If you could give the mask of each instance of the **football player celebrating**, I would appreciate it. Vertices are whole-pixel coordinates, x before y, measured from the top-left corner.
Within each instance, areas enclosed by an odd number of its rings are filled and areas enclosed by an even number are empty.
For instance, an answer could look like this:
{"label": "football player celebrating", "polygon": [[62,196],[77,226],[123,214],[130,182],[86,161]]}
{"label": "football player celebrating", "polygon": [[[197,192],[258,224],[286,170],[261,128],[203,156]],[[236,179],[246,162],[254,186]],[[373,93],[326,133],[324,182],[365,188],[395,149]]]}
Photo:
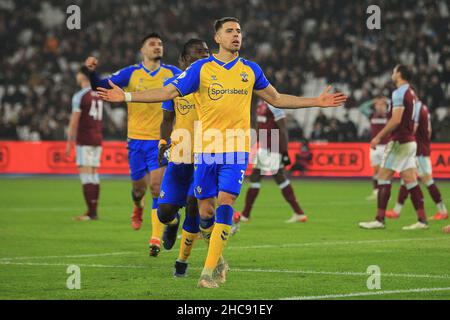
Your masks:
{"label": "football player celebrating", "polygon": [[386,147],[378,177],[378,209],[375,221],[365,222],[360,222],[359,227],[367,229],[380,229],[385,228],[385,218],[387,205],[391,194],[391,181],[395,172],[399,172],[411,196],[412,201],[418,217],[418,222],[412,225],[402,228],[405,230],[428,229],[427,219],[424,208],[423,194],[416,177],[416,169],[415,158],[417,146],[414,134],[414,109],[417,99],[415,94],[409,83],[411,79],[412,75],[408,68],[403,65],[398,65],[393,69],[392,78],[397,88],[392,95],[392,107],[389,111],[390,119],[386,125],[371,142],[371,148],[375,149],[383,138],[392,133],[392,140]]}
{"label": "football player celebrating", "polygon": [[[427,106],[420,101],[417,101],[415,107],[416,117],[415,132],[417,147],[416,159],[418,175],[422,183],[426,185],[429,193],[431,197],[437,206],[438,212],[434,215],[432,219],[437,220],[441,220],[448,219],[448,213],[440,192],[433,179],[432,174],[432,167],[430,158],[431,150],[431,136],[432,130],[431,126],[430,115]],[[405,201],[408,195],[408,191],[402,180],[402,183],[398,195],[397,202],[394,208],[386,212],[386,217],[395,219],[399,218],[402,209]]]}
{"label": "football player celebrating", "polygon": [[98,219],[97,210],[100,188],[100,182],[97,170],[100,165],[100,161],[102,150],[102,126],[103,102],[91,88],[89,78],[89,70],[85,67],[81,67],[76,76],[77,84],[82,88],[73,96],[72,103],[72,112],[69,124],[66,149],[66,156],[69,156],[76,141],[76,162],[79,172],[83,190],[83,193],[88,210],[85,214],[74,218],[80,221]]}
{"label": "football player celebrating", "polygon": [[[263,129],[258,133],[259,143],[256,158],[256,164],[250,176],[250,186],[247,192],[245,200],[245,206],[240,216],[240,221],[247,222],[249,219],[252,207],[260,190],[260,184],[262,173],[268,175],[272,175],[279,187],[285,200],[289,203],[294,212],[290,219],[286,221],[287,223],[306,222],[307,218],[297,201],[294,191],[290,183],[285,174],[284,167],[291,164],[288,153],[288,145],[289,137],[285,122],[285,114],[283,110],[275,108],[266,102],[261,100],[258,104],[256,111],[256,117],[257,129]],[[272,146],[272,133],[276,130],[278,130],[279,139],[276,146]]]}
{"label": "football player celebrating", "polygon": [[[149,241],[150,255],[156,257],[160,250],[160,242],[164,227],[159,221],[157,216],[158,198],[162,179],[167,161],[159,165],[158,160],[159,126],[162,120],[163,116],[160,102],[149,103],[145,104],[128,101],[128,154],[130,171],[132,183],[132,190],[131,194],[134,204],[133,213],[131,219],[131,225],[133,229],[140,230],[144,208],[144,195],[149,187],[153,198],[151,219],[152,225],[152,234]],[[92,88],[111,88],[108,82],[112,82],[126,91],[133,91],[138,92],[156,88],[162,88],[166,80],[182,71],[174,66],[162,64],[161,60],[163,56],[163,43],[161,37],[156,33],[152,33],[142,38],[140,51],[144,60],[139,64],[127,67],[115,73],[107,79],[100,79],[95,72],[98,62],[96,58],[90,57],[84,62],[91,71],[90,77]]]}
{"label": "football player celebrating", "polygon": [[[193,93],[185,96],[166,101],[162,104],[163,114],[163,119],[160,130],[161,138],[159,145],[159,161],[163,162],[169,152],[169,162],[163,178],[159,199],[158,216],[159,220],[167,226],[163,235],[163,247],[169,251],[175,243],[180,220],[179,209],[186,206],[186,216],[183,224],[179,255],[175,263],[174,277],[185,277],[188,265],[187,261],[199,232],[199,216],[197,200],[194,194],[194,171],[193,156],[194,134],[194,124],[198,119]],[[191,39],[184,44],[180,59],[180,65],[184,70],[197,60],[209,57],[209,49],[206,43],[199,39]],[[219,269],[225,272],[216,273],[224,278],[226,270],[223,260]],[[166,81],[165,86],[176,78],[176,76]]]}
{"label": "football player celebrating", "polygon": [[252,93],[276,107],[281,108],[336,107],[341,105],[348,99],[343,93],[330,93],[330,86],[319,96],[312,99],[279,93],[267,80],[261,68],[254,62],[241,58],[239,52],[242,42],[242,35],[239,20],[230,16],[215,21],[215,40],[219,47],[219,52],[206,59],[199,60],[168,85],[161,89],[148,90],[144,92],[125,92],[111,82],[112,89],[98,89],[102,98],[108,101],[128,101],[151,102],[171,100],[179,96],[185,96],[193,93],[201,127],[196,131],[200,133],[195,139],[194,180],[195,195],[199,202],[200,224],[204,233],[210,233],[210,243],[206,260],[198,285],[201,288],[217,288],[219,284],[213,279],[212,274],[216,267],[229,237],[232,224],[233,206],[240,192],[247,166],[250,143],[250,112]]}

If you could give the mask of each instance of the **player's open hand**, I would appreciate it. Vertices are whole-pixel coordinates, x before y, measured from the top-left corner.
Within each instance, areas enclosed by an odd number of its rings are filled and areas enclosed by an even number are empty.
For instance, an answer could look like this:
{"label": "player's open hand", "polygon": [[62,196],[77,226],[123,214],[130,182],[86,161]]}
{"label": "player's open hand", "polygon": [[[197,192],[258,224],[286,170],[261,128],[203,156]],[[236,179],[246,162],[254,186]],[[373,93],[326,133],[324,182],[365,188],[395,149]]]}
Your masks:
{"label": "player's open hand", "polygon": [[332,86],[328,86],[322,93],[318,98],[318,106],[323,107],[337,107],[343,105],[346,101],[348,97],[344,94],[340,92],[336,93],[330,93],[331,89],[332,91]]}
{"label": "player's open hand", "polygon": [[107,80],[112,89],[107,89],[99,87],[97,89],[98,96],[103,100],[111,102],[121,102],[125,101],[125,94],[123,90],[112,82],[111,80]]}
{"label": "player's open hand", "polygon": [[85,65],[90,71],[94,71],[96,68],[98,64],[98,59],[94,58],[96,57],[89,56],[85,61]]}

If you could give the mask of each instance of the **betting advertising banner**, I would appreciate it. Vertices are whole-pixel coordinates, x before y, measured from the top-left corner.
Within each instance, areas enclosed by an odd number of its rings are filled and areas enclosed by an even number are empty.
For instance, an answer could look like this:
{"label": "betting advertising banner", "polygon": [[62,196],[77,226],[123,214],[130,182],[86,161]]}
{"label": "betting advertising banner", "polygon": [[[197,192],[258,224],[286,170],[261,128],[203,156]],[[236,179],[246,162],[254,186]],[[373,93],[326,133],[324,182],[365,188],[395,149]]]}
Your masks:
{"label": "betting advertising banner", "polygon": [[[289,146],[289,153],[292,164],[285,169],[293,176],[322,177],[372,177],[372,169],[370,165],[370,148],[368,143],[310,143],[307,148],[302,148],[302,143],[292,142]],[[0,174],[77,174],[75,159],[75,149],[69,156],[65,155],[66,142],[25,142],[1,141],[0,146]],[[103,149],[99,174],[124,175],[129,175],[127,147],[125,142],[109,141],[103,143]],[[431,160],[433,168],[433,174],[435,178],[450,178],[450,143],[433,143],[431,151]],[[250,165],[247,174],[251,169]]]}

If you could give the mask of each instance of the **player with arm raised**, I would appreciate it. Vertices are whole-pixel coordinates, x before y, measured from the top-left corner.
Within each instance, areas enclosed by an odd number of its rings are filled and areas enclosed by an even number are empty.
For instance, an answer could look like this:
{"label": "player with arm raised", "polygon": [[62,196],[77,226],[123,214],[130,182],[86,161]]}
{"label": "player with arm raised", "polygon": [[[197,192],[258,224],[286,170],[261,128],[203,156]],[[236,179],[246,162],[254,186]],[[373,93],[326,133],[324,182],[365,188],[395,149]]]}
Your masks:
{"label": "player with arm raised", "polygon": [[[417,172],[421,182],[426,185],[430,196],[436,204],[438,211],[433,217],[434,220],[443,220],[448,219],[448,213],[440,192],[438,187],[436,185],[432,176],[432,168],[430,156],[431,152],[431,135],[432,131],[429,111],[427,106],[422,103],[422,101],[416,101],[416,113],[415,134],[417,145],[416,161],[417,165]],[[386,217],[395,219],[399,218],[402,209],[408,195],[408,191],[403,181],[402,182],[398,195],[397,202],[394,208],[386,212]]]}
{"label": "player with arm raised", "polygon": [[[145,104],[132,102],[128,102],[128,155],[132,187],[131,195],[134,203],[133,213],[131,219],[131,227],[137,231],[141,227],[144,208],[144,196],[148,187],[151,192],[153,200],[151,217],[152,227],[152,234],[149,241],[150,255],[155,257],[159,254],[161,237],[164,227],[159,221],[157,215],[158,199],[161,182],[167,162],[165,161],[160,165],[158,161],[158,144],[160,139],[159,128],[163,115],[160,100]],[[91,69],[91,84],[93,88],[110,88],[109,81],[127,91],[139,92],[155,88],[162,88],[166,80],[181,72],[181,70],[173,66],[160,63],[163,56],[163,43],[160,36],[156,33],[152,33],[142,38],[140,51],[144,60],[139,64],[127,67],[115,73],[107,79],[100,79],[94,71],[98,61],[92,57],[86,59],[86,66]]]}
{"label": "player with arm raised", "polygon": [[69,156],[74,145],[76,142],[76,161],[82,185],[84,198],[88,209],[85,214],[74,218],[79,221],[94,220],[98,220],[97,210],[100,188],[99,176],[97,170],[100,165],[100,161],[102,150],[102,126],[103,102],[91,88],[89,80],[89,70],[85,67],[81,67],[76,76],[77,83],[82,89],[73,96],[72,103],[72,113],[70,119],[68,130],[66,150],[66,156]]}
{"label": "player with arm raised", "polygon": [[196,168],[194,174],[195,195],[199,201],[200,225],[204,232],[211,234],[207,258],[197,287],[214,288],[218,287],[212,276],[230,234],[233,214],[233,205],[240,192],[247,166],[250,143],[250,111],[252,92],[275,107],[281,108],[336,107],[341,105],[348,99],[343,93],[329,93],[331,87],[327,88],[321,95],[315,98],[307,98],[279,93],[268,81],[257,63],[238,57],[242,41],[241,27],[238,19],[227,17],[215,21],[215,40],[219,46],[219,53],[210,57],[197,61],[170,84],[162,89],[150,90],[143,92],[126,93],[116,86],[109,90],[99,88],[99,93],[106,101],[128,101],[151,102],[170,100],[193,93],[201,127],[196,132],[205,133],[196,138],[194,164]]}
{"label": "player with arm raised", "polygon": [[417,98],[409,82],[412,76],[410,71],[405,65],[397,65],[393,70],[392,78],[397,88],[392,95],[392,103],[389,120],[386,125],[371,142],[371,148],[375,148],[383,138],[392,133],[392,141],[386,146],[378,176],[378,207],[376,220],[368,222],[360,222],[359,227],[367,229],[380,229],[385,228],[385,218],[387,205],[391,194],[391,182],[395,172],[399,172],[402,179],[411,195],[411,198],[418,217],[418,222],[410,226],[402,228],[405,230],[426,229],[428,228],[427,220],[424,208],[423,194],[416,177],[416,169],[415,158],[417,147],[414,134],[414,118],[415,114],[414,109],[416,104]]}

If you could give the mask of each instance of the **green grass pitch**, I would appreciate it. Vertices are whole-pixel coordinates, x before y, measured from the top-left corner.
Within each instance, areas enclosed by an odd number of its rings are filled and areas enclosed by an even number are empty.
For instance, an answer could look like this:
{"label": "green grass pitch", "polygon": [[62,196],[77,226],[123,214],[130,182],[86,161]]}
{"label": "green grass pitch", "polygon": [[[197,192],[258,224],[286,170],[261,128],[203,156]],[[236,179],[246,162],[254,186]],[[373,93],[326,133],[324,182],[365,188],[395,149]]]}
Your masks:
{"label": "green grass pitch", "polygon": [[[283,222],[291,215],[290,207],[284,201],[278,188],[272,180],[264,181],[252,215],[252,222],[241,225],[240,231],[230,239],[224,254],[231,267],[227,282],[216,290],[197,289],[196,285],[206,254],[206,245],[201,241],[197,241],[190,259],[189,277],[177,279],[172,276],[174,262],[178,253],[178,241],[173,251],[162,251],[158,258],[149,258],[147,251],[147,243],[150,231],[148,205],[143,228],[139,231],[131,230],[129,218],[131,213],[130,182],[126,179],[102,179],[99,212],[100,220],[92,222],[74,222],[72,217],[85,211],[79,181],[71,178],[0,178],[0,299],[276,299],[297,297],[310,298],[373,299],[450,299],[450,236],[440,230],[450,221],[430,221],[430,230],[402,231],[400,227],[415,222],[415,215],[409,200],[399,220],[387,221],[387,230],[362,230],[357,227],[357,222],[372,219],[375,213],[375,203],[364,200],[371,190],[370,181],[332,180],[297,180],[293,182],[297,197],[309,217],[307,224],[288,225]],[[81,271],[81,290],[70,290],[66,288],[67,267],[72,264],[79,266]],[[375,264],[381,269],[381,289],[369,290],[367,268]],[[443,195],[450,206],[450,182],[438,182]],[[435,213],[435,206],[423,187],[428,216]],[[241,210],[247,186],[245,186],[235,208]],[[397,194],[398,182],[393,187],[393,198]]]}

